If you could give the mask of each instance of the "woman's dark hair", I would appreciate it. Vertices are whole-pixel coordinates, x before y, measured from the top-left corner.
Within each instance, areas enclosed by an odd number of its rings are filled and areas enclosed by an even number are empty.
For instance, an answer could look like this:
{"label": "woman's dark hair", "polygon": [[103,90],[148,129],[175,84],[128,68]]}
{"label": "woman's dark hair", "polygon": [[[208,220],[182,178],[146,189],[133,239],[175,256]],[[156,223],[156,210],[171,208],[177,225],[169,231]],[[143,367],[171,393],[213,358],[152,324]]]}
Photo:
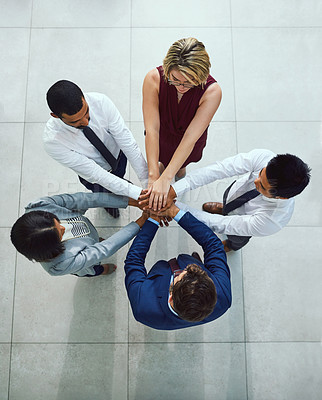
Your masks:
{"label": "woman's dark hair", "polygon": [[30,260],[34,260],[40,262],[48,261],[56,257],[64,251],[64,246],[60,239],[58,231],[55,226],[54,219],[59,220],[55,215],[49,212],[38,210],[40,211],[32,211],[25,214],[16,221],[11,230],[11,240],[18,252],[22,254]]}
{"label": "woman's dark hair", "polygon": [[74,83],[66,80],[60,80],[50,87],[47,93],[47,103],[52,112],[60,118],[61,118],[63,113],[69,115],[73,115],[77,113],[81,110],[83,106],[83,102],[82,100],[84,97],[82,90]]}
{"label": "woman's dark hair", "polygon": [[269,183],[272,187],[269,192],[276,197],[291,198],[301,193],[308,184],[310,180],[310,173],[311,169],[301,159],[294,155],[288,154],[279,154],[270,160],[266,168],[266,175]]}
{"label": "woman's dark hair", "polygon": [[188,272],[171,288],[174,309],[182,319],[192,322],[202,321],[213,312],[217,301],[217,295],[214,283],[203,269],[195,264],[191,264],[184,270]]}

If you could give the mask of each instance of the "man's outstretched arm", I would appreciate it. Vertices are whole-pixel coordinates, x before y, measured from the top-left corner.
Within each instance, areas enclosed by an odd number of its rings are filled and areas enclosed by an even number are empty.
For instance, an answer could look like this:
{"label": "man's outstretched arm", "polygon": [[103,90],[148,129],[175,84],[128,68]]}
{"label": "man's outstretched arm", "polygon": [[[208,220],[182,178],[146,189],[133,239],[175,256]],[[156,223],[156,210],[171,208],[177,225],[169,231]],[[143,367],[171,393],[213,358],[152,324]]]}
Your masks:
{"label": "man's outstretched arm", "polygon": [[145,260],[153,239],[158,229],[158,225],[151,220],[147,220],[133,242],[132,246],[131,246],[126,258],[124,267],[126,276],[125,277],[125,285],[132,308],[135,310],[140,298],[140,292],[142,283],[146,280],[147,272],[145,266]]}

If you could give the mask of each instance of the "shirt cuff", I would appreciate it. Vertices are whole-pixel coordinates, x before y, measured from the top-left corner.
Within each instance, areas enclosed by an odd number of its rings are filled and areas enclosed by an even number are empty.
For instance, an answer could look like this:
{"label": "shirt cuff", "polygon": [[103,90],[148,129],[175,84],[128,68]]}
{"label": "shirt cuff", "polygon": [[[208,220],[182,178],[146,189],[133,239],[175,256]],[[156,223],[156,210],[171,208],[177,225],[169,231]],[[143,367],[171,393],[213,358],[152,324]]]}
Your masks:
{"label": "shirt cuff", "polygon": [[133,184],[129,184],[128,189],[128,197],[130,197],[136,200],[138,200],[139,197],[141,193],[142,190],[143,189]]}
{"label": "shirt cuff", "polygon": [[150,217],[147,219],[152,222],[158,226],[160,225],[159,222]]}
{"label": "shirt cuff", "polygon": [[186,178],[183,178],[174,183],[172,186],[177,195],[178,196],[183,193],[189,190],[190,190],[190,186]]}
{"label": "shirt cuff", "polygon": [[179,211],[174,218],[175,221],[177,222],[181,221],[180,220],[186,212],[187,211],[181,210],[179,210]]}

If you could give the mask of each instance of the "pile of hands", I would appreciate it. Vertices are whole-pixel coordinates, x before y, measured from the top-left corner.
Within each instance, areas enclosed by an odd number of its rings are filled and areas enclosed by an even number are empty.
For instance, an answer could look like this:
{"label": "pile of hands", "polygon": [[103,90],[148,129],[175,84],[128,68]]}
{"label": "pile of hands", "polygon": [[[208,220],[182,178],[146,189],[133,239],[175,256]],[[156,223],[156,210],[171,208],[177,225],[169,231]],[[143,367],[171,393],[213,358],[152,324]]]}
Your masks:
{"label": "pile of hands", "polygon": [[159,223],[161,227],[170,225],[168,224],[175,216],[178,213],[179,209],[175,204],[176,194],[171,184],[167,193],[162,195],[158,195],[152,191],[152,185],[147,189],[143,189],[138,199],[136,206],[140,208],[143,212],[142,217],[145,220],[151,217]]}

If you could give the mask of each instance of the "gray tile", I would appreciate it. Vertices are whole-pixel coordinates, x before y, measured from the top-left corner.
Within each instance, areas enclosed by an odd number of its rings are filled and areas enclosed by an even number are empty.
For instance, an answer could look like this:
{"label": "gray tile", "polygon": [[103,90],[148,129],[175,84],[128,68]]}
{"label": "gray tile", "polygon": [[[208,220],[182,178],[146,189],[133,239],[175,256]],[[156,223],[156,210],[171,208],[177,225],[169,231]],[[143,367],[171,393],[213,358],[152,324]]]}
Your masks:
{"label": "gray tile", "polygon": [[49,110],[46,103],[46,93],[50,86],[60,79],[65,79],[73,81],[85,92],[98,92],[106,94],[116,105],[124,119],[128,121],[129,111],[130,65],[130,28],[92,29],[65,29],[36,29],[32,31],[31,42],[31,56],[28,79],[27,108],[27,122],[46,122],[49,117]]}
{"label": "gray tile", "polygon": [[201,7],[196,7],[196,3],[192,0],[183,1],[183,0],[176,1],[175,4],[170,0],[165,0],[158,8],[157,13],[154,7],[150,7],[150,3],[149,0],[140,0],[142,1],[132,3],[132,23],[134,27],[182,27],[184,28],[188,26],[192,27],[196,26],[201,27],[226,26],[230,26],[230,6],[229,2],[223,2],[219,0],[204,0]]}
{"label": "gray tile", "polygon": [[96,0],[90,4],[84,0],[80,0],[76,2],[67,2],[63,0],[58,0],[54,3],[49,0],[33,0],[33,27],[74,27],[85,28],[92,27],[96,28],[101,27],[130,27],[130,22],[131,4],[130,0],[118,0],[117,5],[113,2],[101,0]]}
{"label": "gray tile", "polygon": [[25,0],[22,2],[14,2],[10,0],[1,0],[0,27],[29,27],[31,22],[31,18],[32,0]]}
{"label": "gray tile", "polygon": [[131,82],[131,121],[142,121],[142,86],[144,78],[148,71],[162,64],[163,59],[172,43],[181,38],[188,37],[194,37],[203,42],[210,57],[211,65],[211,75],[217,80],[223,91],[223,98],[220,106],[213,119],[215,121],[235,121],[234,101],[232,53],[231,32],[230,28],[169,28],[165,29],[159,28],[150,29],[136,28],[132,32]]}
{"label": "gray tile", "polygon": [[10,342],[11,340],[12,317],[13,305],[14,279],[15,275],[15,268],[16,254],[15,249],[10,240],[10,228],[0,228],[0,251],[2,256],[1,261],[1,268],[0,291],[1,294],[0,307],[1,322],[0,327],[0,342]]}
{"label": "gray tile", "polygon": [[[119,268],[112,275],[89,278],[72,276],[52,277],[43,270],[40,264],[33,264],[20,255],[18,259],[15,298],[15,307],[13,331],[14,342],[105,342],[109,343],[122,342],[127,342],[128,302],[124,287],[124,282],[123,262],[129,246],[125,246],[109,258],[107,262],[116,264]],[[117,231],[108,229],[100,232],[105,237]]]}
{"label": "gray tile", "polygon": [[30,33],[29,29],[23,28],[1,28],[0,43],[0,64],[1,86],[2,98],[0,102],[0,122],[24,122],[27,76],[28,59],[29,47],[29,37]]}
{"label": "gray tile", "polygon": [[23,124],[10,123],[0,123],[0,157],[3,166],[0,178],[0,186],[6,190],[2,190],[0,202],[0,212],[1,226],[10,227],[14,222],[18,215],[20,187],[21,169],[22,154],[23,134]]}
{"label": "gray tile", "polygon": [[21,190],[20,213],[24,213],[24,207],[30,202],[35,200],[40,197],[62,193],[73,193],[78,191],[82,191],[83,186],[79,182],[77,176],[73,171],[63,166],[49,156],[44,150],[42,137],[45,124],[39,123],[27,123],[25,130],[25,135],[23,155],[23,164]]}
{"label": "gray tile", "polygon": [[202,399],[207,400],[216,399],[220,400],[237,399],[242,400],[246,398],[244,345],[238,344],[142,344],[140,345],[130,345],[129,362],[129,400],[148,400],[152,399],[161,400],[172,398],[188,400]]}
{"label": "gray tile", "polygon": [[0,398],[4,400],[8,398],[8,381],[9,377],[10,359],[10,344],[2,344],[1,342],[0,347]]}
{"label": "gray tile", "polygon": [[319,122],[237,122],[238,148],[238,152],[247,152],[255,148],[267,148],[279,154],[284,153],[288,153],[297,155],[312,168],[312,178],[310,184],[300,195],[296,197],[295,210],[289,226],[322,226],[321,192],[320,183],[322,171],[321,161],[322,157],[321,138],[321,127]]}
{"label": "gray tile", "polygon": [[[131,309],[130,311],[129,330],[129,338],[130,342],[232,342],[244,340],[243,310],[242,287],[242,273],[239,253],[229,255],[228,263],[231,269],[232,281],[233,305],[222,317],[208,324],[198,327],[194,327],[176,331],[159,331],[145,326],[134,320]],[[176,227],[176,222],[172,222],[170,228],[160,228],[152,244],[145,263],[148,272],[156,262],[163,259],[168,260],[176,256],[181,253],[191,254],[193,251],[197,251],[203,259],[203,255],[202,248],[180,227]]]}
{"label": "gray tile", "polygon": [[125,400],[128,387],[123,383],[127,381],[127,345],[76,344],[14,344],[13,349],[10,388],[10,399],[21,400],[66,400],[86,400],[90,399],[101,400]]}
{"label": "gray tile", "polygon": [[319,121],[321,117],[321,102],[322,86],[320,80],[320,67],[322,60],[322,53],[316,50],[322,47],[322,30],[318,28],[293,28],[286,29],[278,28],[233,28],[235,82],[236,92],[236,102],[237,120],[244,121]]}
{"label": "gray tile", "polygon": [[249,0],[241,2],[237,0],[232,0],[231,2],[232,26],[255,27],[304,27],[321,26],[322,3],[318,0],[310,0],[309,4],[306,0],[297,0],[296,3],[291,0],[285,0],[281,2],[277,0],[273,0],[269,2],[263,2],[259,8],[257,0]]}
{"label": "gray tile", "polygon": [[321,376],[322,364],[322,356],[321,343],[249,343],[246,345],[247,351],[247,368],[248,396],[249,400],[283,400],[304,399],[317,400],[321,399],[322,375]]}
{"label": "gray tile", "polygon": [[278,233],[272,236],[261,238],[252,238],[250,242],[243,250],[245,307],[246,337],[248,341],[319,341],[321,337],[321,329],[322,311],[320,305],[322,301],[322,296],[320,288],[320,284],[322,277],[320,247],[322,236],[322,228],[293,228],[287,227]]}

